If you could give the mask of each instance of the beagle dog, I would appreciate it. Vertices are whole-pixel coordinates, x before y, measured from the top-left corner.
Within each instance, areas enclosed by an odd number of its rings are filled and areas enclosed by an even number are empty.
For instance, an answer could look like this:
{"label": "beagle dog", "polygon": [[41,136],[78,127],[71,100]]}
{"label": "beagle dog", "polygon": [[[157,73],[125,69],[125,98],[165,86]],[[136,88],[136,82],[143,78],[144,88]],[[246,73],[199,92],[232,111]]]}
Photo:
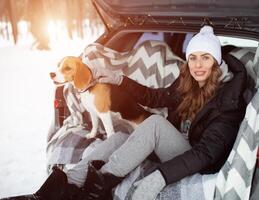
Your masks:
{"label": "beagle dog", "polygon": [[98,127],[99,117],[103,123],[108,138],[114,133],[112,118],[113,113],[119,113],[121,118],[125,120],[134,128],[148,117],[151,115],[151,114],[134,101],[131,96],[121,89],[116,85],[100,83],[96,83],[88,66],[84,64],[80,58],[71,56],[66,56],[68,57],[63,58],[59,64],[56,72],[51,72],[50,76],[56,86],[60,86],[68,83],[72,83],[75,88],[80,94],[81,101],[86,110],[90,113],[92,124],[92,129],[90,133],[86,135],[87,138],[91,138],[96,136]]}

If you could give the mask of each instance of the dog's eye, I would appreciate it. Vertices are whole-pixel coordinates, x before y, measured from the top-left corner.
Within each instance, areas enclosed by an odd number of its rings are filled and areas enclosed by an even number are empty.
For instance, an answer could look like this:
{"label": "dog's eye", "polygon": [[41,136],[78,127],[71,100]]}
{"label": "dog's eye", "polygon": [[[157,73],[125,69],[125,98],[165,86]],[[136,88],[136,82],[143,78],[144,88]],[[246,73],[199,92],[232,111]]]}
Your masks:
{"label": "dog's eye", "polygon": [[66,71],[70,71],[71,69],[71,67],[67,66],[63,69]]}

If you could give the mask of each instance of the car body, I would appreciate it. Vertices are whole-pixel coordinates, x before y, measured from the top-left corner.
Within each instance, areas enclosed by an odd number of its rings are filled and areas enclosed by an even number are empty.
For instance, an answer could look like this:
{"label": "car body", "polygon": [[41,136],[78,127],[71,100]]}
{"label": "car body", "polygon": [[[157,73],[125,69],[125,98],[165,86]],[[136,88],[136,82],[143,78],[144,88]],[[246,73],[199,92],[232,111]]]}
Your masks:
{"label": "car body", "polygon": [[[94,6],[104,23],[105,31],[95,42],[120,52],[128,52],[144,41],[149,39],[156,40],[161,40],[167,43],[176,54],[183,59],[185,59],[185,49],[189,39],[204,25],[209,25],[213,26],[215,32],[220,38],[222,45],[223,54],[227,54],[234,49],[243,48],[249,51],[249,55],[254,56],[259,42],[259,0],[238,1],[234,0],[228,1],[216,1],[204,0],[200,1],[192,0],[177,0],[173,1],[163,0],[156,1],[144,0],[140,1],[134,0],[118,0],[114,1],[110,0],[91,0]],[[62,87],[56,89],[55,102],[55,113],[54,120],[49,133],[48,138],[52,138],[56,131],[63,126],[63,121],[71,114],[68,108],[63,95],[65,89]],[[250,56],[251,61],[246,60],[245,63],[253,62]],[[87,113],[84,114],[87,122]]]}

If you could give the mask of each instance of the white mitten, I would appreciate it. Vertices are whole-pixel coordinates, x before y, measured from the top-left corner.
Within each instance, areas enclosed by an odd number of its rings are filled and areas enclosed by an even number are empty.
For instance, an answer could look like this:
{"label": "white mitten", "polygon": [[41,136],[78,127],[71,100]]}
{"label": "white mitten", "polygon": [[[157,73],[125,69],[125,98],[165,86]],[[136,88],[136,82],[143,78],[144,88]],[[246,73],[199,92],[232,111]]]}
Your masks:
{"label": "white mitten", "polygon": [[91,70],[93,77],[98,83],[108,83],[116,85],[120,85],[123,79],[123,76],[117,71],[113,71],[109,69],[102,67],[92,67]]}
{"label": "white mitten", "polygon": [[134,200],[154,200],[159,193],[166,185],[164,178],[159,170],[157,170],[142,179],[138,181],[133,184],[134,188],[133,194],[131,195],[131,199]]}

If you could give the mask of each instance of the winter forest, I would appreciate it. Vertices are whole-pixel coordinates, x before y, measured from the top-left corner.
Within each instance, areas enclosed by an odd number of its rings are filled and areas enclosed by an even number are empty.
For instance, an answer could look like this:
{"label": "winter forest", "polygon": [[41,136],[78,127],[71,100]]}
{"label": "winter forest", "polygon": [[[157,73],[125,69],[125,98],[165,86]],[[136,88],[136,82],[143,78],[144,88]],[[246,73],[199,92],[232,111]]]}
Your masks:
{"label": "winter forest", "polygon": [[34,45],[37,49],[48,50],[50,47],[50,43],[59,38],[61,33],[72,39],[76,37],[82,38],[86,37],[90,34],[94,34],[99,31],[98,26],[102,26],[100,20],[97,15],[95,10],[92,5],[90,0],[0,0],[0,35],[5,39],[11,41],[16,44],[23,33],[27,31],[32,34],[34,41]]}

